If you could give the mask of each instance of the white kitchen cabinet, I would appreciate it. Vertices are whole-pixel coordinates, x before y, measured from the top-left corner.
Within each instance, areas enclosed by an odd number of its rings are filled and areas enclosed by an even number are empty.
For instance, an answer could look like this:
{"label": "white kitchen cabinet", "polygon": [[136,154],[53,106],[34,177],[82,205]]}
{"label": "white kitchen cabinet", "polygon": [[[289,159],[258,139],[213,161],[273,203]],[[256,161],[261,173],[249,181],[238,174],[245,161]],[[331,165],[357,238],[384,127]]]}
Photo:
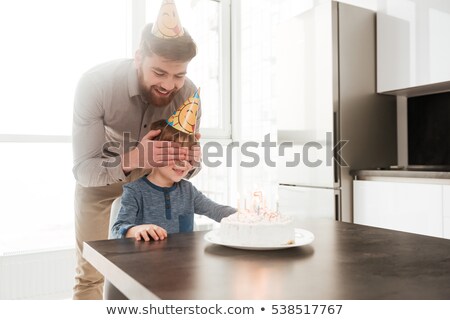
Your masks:
{"label": "white kitchen cabinet", "polygon": [[407,0],[409,1],[388,1],[380,2],[377,14],[377,92],[388,92],[408,88],[450,81],[450,42],[449,38],[450,30],[450,1]]}
{"label": "white kitchen cabinet", "polygon": [[443,230],[444,238],[450,239],[450,185],[447,185],[443,186]]}
{"label": "white kitchen cabinet", "polygon": [[394,182],[388,181],[362,181],[354,181],[354,223],[420,234],[439,237],[443,237],[443,186],[436,184]]}

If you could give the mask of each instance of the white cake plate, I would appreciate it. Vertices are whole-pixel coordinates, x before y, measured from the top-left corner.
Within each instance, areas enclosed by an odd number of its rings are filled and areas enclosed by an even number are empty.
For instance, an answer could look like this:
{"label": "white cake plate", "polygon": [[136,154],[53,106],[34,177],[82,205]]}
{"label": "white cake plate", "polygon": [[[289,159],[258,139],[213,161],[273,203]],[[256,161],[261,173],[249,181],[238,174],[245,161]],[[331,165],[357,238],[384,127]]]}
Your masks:
{"label": "white cake plate", "polygon": [[238,249],[253,250],[276,250],[292,248],[306,245],[312,243],[314,239],[314,235],[309,231],[304,229],[300,229],[296,228],[295,231],[295,243],[291,244],[272,246],[252,246],[238,245],[231,243],[226,243],[222,242],[219,233],[219,229],[215,229],[205,234],[204,239],[208,242],[214,244],[221,245],[229,247]]}

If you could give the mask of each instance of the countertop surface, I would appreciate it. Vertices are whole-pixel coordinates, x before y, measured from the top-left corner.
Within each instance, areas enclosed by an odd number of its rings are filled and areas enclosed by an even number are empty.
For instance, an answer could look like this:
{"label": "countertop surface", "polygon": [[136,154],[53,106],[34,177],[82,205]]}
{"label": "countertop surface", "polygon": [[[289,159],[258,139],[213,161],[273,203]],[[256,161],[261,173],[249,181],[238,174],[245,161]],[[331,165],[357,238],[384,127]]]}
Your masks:
{"label": "countertop surface", "polygon": [[405,178],[433,179],[450,179],[450,171],[441,171],[419,170],[395,169],[369,169],[367,170],[351,170],[350,174],[358,179],[361,179],[373,177],[382,177]]}
{"label": "countertop surface", "polygon": [[163,241],[142,242],[129,239],[93,241],[85,244],[83,256],[129,298],[134,299],[416,299],[450,299],[450,240],[335,221],[327,219],[303,221],[298,227],[311,231],[315,236],[314,242],[306,246],[274,251],[256,251],[235,249],[209,243],[204,240],[205,232],[173,234]]}

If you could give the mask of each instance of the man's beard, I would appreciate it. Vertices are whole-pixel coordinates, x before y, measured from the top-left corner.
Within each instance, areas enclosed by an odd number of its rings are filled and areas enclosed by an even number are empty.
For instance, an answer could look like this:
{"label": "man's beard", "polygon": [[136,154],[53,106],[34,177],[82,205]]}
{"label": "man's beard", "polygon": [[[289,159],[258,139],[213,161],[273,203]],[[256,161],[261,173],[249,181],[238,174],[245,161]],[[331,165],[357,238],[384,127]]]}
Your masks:
{"label": "man's beard", "polygon": [[140,93],[147,102],[153,106],[158,107],[164,107],[168,105],[173,99],[175,95],[179,90],[175,87],[169,95],[164,97],[160,95],[155,91],[161,87],[157,86],[151,86],[149,87],[145,86],[142,74],[142,69],[138,71],[138,81]]}

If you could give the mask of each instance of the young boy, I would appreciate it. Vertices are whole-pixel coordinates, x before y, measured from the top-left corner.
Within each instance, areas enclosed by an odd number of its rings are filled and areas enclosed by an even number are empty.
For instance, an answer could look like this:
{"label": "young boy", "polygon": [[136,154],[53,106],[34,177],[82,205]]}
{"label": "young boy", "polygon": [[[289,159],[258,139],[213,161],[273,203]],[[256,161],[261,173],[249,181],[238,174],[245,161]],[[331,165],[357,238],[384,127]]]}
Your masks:
{"label": "young boy", "polygon": [[[152,169],[151,173],[134,182],[124,185],[121,206],[117,219],[112,228],[112,234],[114,238],[134,238],[138,240],[164,240],[168,234],[193,231],[193,225],[194,213],[207,216],[218,222],[223,218],[238,211],[231,207],[218,204],[208,198],[195,188],[192,183],[183,179],[192,168],[191,164],[185,160],[177,163],[163,167],[156,167]],[[194,136],[180,131],[167,124],[165,120],[155,121],[151,126],[151,130],[162,130],[157,139],[161,141],[169,141],[180,142],[184,145],[190,146],[194,144],[192,140]]]}

